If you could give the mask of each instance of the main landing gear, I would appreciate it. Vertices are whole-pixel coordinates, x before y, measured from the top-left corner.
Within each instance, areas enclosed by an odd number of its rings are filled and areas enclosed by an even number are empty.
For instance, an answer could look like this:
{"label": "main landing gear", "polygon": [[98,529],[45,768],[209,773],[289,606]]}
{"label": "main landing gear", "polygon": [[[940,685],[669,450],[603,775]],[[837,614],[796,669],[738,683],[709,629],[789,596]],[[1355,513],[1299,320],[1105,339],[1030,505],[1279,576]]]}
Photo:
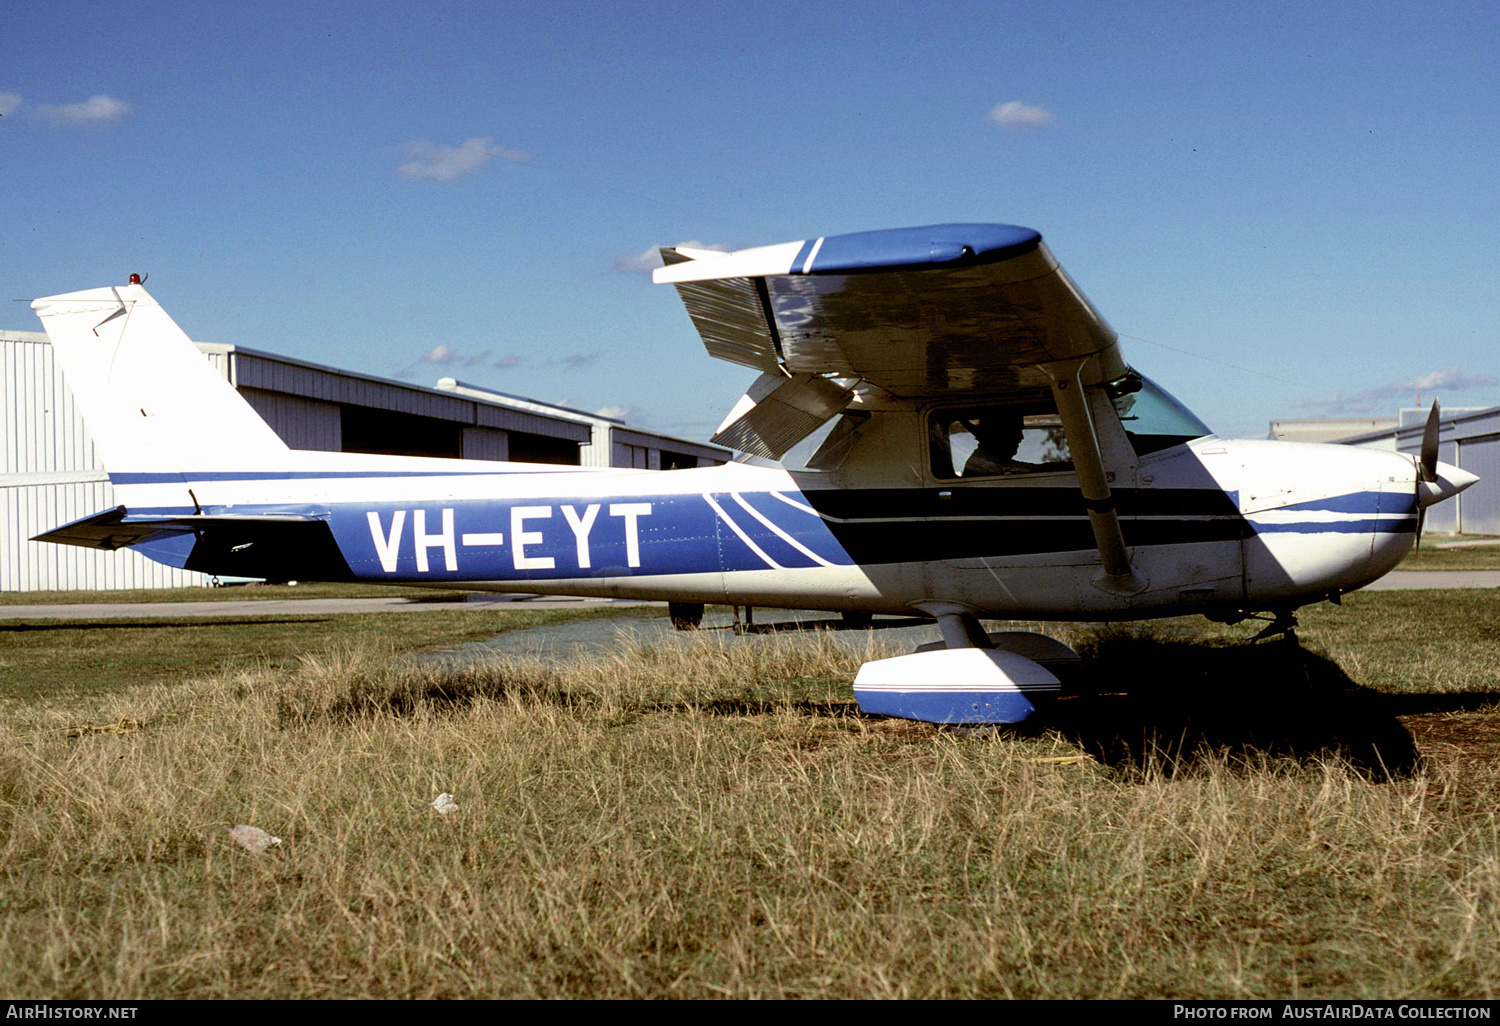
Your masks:
{"label": "main landing gear", "polygon": [[1062,685],[1052,670],[1079,664],[1079,656],[1065,645],[1043,635],[1026,632],[985,633],[973,611],[946,603],[927,603],[918,608],[936,618],[943,640],[918,647],[916,653],[864,663],[855,679],[854,692],[863,712],[943,724],[1016,724],[1029,718],[1036,708],[1032,700],[1057,695]]}
{"label": "main landing gear", "polygon": [[697,630],[701,623],[704,615],[705,607],[704,603],[668,602],[668,608],[669,618],[674,628],[679,631]]}

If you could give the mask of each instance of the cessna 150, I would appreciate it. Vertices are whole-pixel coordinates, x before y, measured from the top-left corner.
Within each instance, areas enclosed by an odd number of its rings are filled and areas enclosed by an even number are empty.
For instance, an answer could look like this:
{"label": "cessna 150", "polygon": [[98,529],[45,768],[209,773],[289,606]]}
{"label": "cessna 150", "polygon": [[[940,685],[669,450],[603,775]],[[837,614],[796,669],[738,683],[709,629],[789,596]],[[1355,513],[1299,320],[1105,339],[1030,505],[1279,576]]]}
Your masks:
{"label": "cessna 150", "polygon": [[710,354],[762,372],[713,438],[743,452],[776,460],[819,427],[838,418],[803,471],[739,464],[664,473],[290,450],[206,360],[138,282],[34,301],[122,505],[41,534],[38,540],[110,549],[129,545],[162,562],[215,575],[402,583],[667,600],[682,617],[707,602],[935,617],[943,644],[863,665],[853,689],[865,711],[937,722],[1019,722],[1060,683],[1043,664],[1066,648],[1039,635],[985,635],[978,619],[1127,620],[1194,612],[1230,622],[1254,613],[1274,614],[1273,630],[1290,630],[1294,609],[1362,587],[1392,569],[1414,544],[1423,509],[1473,484],[1474,475],[1438,462],[1436,410],[1419,457],[1333,445],[1224,440],[1122,358],[1114,332],[1064,272],[1036,231],[1011,225],[957,224],[832,236],[726,253],[667,247],[655,281],[674,284]]}

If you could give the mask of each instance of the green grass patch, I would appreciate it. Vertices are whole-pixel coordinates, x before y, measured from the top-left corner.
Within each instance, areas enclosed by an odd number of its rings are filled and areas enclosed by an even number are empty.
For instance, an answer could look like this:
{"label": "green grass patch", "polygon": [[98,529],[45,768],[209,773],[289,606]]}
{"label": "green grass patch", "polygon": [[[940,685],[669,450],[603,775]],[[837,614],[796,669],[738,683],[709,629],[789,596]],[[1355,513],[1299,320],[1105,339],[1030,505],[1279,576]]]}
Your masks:
{"label": "green grass patch", "polygon": [[1428,693],[1500,690],[1500,604],[1493,589],[1458,589],[1445,591],[1358,592],[1344,597],[1342,608],[1326,603],[1299,610],[1305,643],[1325,652],[1361,687],[1397,693],[1417,690]]}
{"label": "green grass patch", "polygon": [[1500,570],[1500,539],[1465,536],[1451,538],[1429,536],[1423,538],[1420,547],[1411,553],[1398,567],[1403,570]]}

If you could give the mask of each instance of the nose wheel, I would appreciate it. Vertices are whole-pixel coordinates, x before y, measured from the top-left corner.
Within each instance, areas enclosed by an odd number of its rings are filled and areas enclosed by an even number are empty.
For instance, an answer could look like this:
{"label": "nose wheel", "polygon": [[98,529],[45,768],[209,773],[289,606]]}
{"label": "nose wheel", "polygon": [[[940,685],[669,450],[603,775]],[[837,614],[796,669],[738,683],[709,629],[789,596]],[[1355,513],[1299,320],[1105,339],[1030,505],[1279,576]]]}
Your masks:
{"label": "nose wheel", "polygon": [[1280,635],[1283,642],[1292,645],[1298,645],[1298,640],[1295,632],[1299,621],[1292,610],[1278,610],[1264,629],[1251,639],[1252,643]]}

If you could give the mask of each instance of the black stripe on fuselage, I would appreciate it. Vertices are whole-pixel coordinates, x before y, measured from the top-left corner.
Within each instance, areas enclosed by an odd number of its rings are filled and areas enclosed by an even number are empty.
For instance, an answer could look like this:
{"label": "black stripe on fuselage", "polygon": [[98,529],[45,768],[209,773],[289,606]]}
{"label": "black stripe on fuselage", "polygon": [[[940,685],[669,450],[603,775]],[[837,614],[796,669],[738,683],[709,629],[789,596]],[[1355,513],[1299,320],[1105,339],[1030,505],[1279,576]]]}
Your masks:
{"label": "black stripe on fuselage", "polygon": [[[803,492],[804,499],[824,517],[830,531],[856,563],[871,564],[1080,551],[1096,548],[1084,498],[1076,488],[932,489],[875,489]],[[1144,490],[1122,489],[1114,493],[1127,546],[1238,541],[1252,536],[1253,530],[1224,491],[1209,489]],[[1195,519],[1138,520],[1134,517],[1190,517]]]}
{"label": "black stripe on fuselage", "polygon": [[[913,517],[921,518],[967,516],[1004,517],[1029,516],[1081,516],[1087,513],[1086,501],[1077,486],[1051,488],[1029,487],[961,487],[946,488],[809,490],[802,493],[809,506],[827,518],[842,520],[868,520]],[[1120,516],[1240,516],[1237,504],[1226,492],[1217,489],[1119,489],[1111,493]]]}

